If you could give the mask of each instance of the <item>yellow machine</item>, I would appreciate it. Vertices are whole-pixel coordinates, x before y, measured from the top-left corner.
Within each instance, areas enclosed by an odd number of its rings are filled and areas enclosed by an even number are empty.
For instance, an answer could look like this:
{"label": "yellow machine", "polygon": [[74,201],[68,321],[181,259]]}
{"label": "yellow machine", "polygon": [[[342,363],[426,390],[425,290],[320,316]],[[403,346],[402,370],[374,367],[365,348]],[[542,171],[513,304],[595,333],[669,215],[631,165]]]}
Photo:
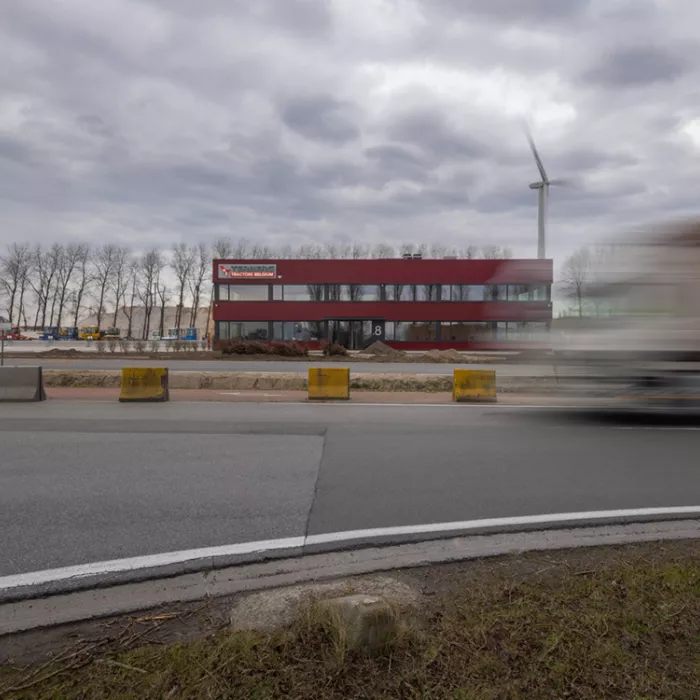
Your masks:
{"label": "yellow machine", "polygon": [[80,339],[85,340],[100,340],[102,336],[99,327],[95,326],[88,326],[80,329]]}

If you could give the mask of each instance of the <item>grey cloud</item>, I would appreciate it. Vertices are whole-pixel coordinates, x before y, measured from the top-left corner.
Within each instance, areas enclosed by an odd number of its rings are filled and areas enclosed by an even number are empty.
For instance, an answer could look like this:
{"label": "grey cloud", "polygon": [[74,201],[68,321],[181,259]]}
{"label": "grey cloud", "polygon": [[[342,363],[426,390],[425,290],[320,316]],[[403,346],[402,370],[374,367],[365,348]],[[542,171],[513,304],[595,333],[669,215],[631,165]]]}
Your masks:
{"label": "grey cloud", "polygon": [[438,0],[426,0],[426,3],[435,4],[440,8],[453,14],[467,18],[471,16],[478,16],[490,20],[509,24],[522,23],[543,23],[571,21],[584,17],[591,4],[591,0]]}
{"label": "grey cloud", "polygon": [[398,115],[390,125],[387,130],[388,135],[392,140],[412,145],[420,149],[434,161],[441,162],[456,159],[479,159],[488,156],[488,150],[485,144],[472,137],[460,132],[448,122],[446,115],[436,110],[430,109],[425,109]]}
{"label": "grey cloud", "polygon": [[[229,231],[273,245],[346,236],[372,242],[380,231],[385,238],[463,243],[465,220],[477,244],[490,241],[532,253],[537,197],[526,185],[537,176],[532,159],[512,122],[520,110],[533,109],[542,139],[543,158],[552,177],[580,176],[590,187],[552,190],[551,209],[561,250],[581,244],[573,232],[594,227],[604,233],[617,222],[647,217],[651,211],[684,212],[692,205],[696,154],[689,138],[680,137],[682,126],[698,112],[690,86],[699,78],[694,47],[684,39],[700,13],[685,0],[668,0],[661,14],[649,0],[609,3],[604,0],[414,0],[422,13],[407,12],[412,3],[385,3],[395,14],[374,13],[371,28],[335,13],[346,4],[313,0],[180,0],[107,3],[96,13],[88,0],[72,0],[70,10],[57,14],[54,0],[0,4],[0,151],[0,230],[33,240],[67,236],[131,238],[135,246],[176,237],[205,240]],[[600,62],[594,60],[621,35],[627,43]],[[665,189],[646,191],[651,174]],[[145,17],[144,25],[128,29],[131,17]]]}
{"label": "grey cloud", "polygon": [[280,112],[283,121],[292,130],[309,139],[323,141],[335,144],[341,144],[357,138],[361,132],[355,123],[356,111],[353,105],[325,96],[313,96],[311,97],[295,97],[282,104]]}
{"label": "grey cloud", "polygon": [[[632,155],[614,150],[605,151],[594,148],[575,148],[558,154],[553,158],[546,158],[546,165],[549,177],[555,177],[571,175],[606,167],[612,168],[629,166],[637,163],[638,159]],[[550,163],[554,174],[549,174]]]}
{"label": "grey cloud", "polygon": [[672,52],[662,47],[646,46],[617,48],[606,56],[595,66],[583,74],[583,79],[590,84],[599,85],[610,88],[647,86],[656,83],[671,82],[682,76],[689,67],[685,60]]}

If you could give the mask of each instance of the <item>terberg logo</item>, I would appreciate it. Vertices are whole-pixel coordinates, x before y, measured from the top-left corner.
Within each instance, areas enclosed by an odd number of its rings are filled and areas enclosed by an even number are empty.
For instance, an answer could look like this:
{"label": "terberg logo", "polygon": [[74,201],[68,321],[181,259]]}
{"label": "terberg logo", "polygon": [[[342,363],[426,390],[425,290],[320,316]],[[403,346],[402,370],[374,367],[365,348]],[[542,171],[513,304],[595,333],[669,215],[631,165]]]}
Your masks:
{"label": "terberg logo", "polygon": [[277,278],[276,264],[219,264],[219,277],[224,278]]}

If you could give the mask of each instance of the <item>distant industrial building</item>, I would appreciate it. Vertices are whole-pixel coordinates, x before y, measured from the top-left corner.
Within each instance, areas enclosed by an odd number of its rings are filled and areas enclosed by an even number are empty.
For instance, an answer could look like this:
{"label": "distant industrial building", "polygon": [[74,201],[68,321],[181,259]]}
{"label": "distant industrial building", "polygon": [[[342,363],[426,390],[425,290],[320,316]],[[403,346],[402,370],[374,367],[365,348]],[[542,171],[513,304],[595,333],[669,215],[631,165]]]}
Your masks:
{"label": "distant industrial building", "polygon": [[230,339],[300,341],[316,347],[327,341],[339,343],[350,349],[362,349],[377,340],[404,350],[442,349],[483,350],[514,349],[541,343],[552,320],[551,289],[554,265],[550,259],[411,259],[298,260],[215,260],[213,265],[215,341]]}

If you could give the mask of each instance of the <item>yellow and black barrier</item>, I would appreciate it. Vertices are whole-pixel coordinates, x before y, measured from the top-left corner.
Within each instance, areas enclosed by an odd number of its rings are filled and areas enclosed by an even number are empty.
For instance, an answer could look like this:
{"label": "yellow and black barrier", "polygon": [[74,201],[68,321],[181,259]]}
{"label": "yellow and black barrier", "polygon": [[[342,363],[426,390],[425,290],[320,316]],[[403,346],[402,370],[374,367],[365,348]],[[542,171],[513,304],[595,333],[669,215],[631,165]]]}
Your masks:
{"label": "yellow and black barrier", "polygon": [[349,400],[350,396],[350,372],[349,368],[310,368],[308,371],[308,396],[309,400]]}
{"label": "yellow and black barrier", "polygon": [[136,367],[124,367],[121,372],[121,388],[119,402],[163,402],[169,400],[168,368]]}
{"label": "yellow and black barrier", "polygon": [[455,369],[453,383],[453,400],[457,402],[497,402],[496,385],[496,374],[495,370],[471,370]]}

